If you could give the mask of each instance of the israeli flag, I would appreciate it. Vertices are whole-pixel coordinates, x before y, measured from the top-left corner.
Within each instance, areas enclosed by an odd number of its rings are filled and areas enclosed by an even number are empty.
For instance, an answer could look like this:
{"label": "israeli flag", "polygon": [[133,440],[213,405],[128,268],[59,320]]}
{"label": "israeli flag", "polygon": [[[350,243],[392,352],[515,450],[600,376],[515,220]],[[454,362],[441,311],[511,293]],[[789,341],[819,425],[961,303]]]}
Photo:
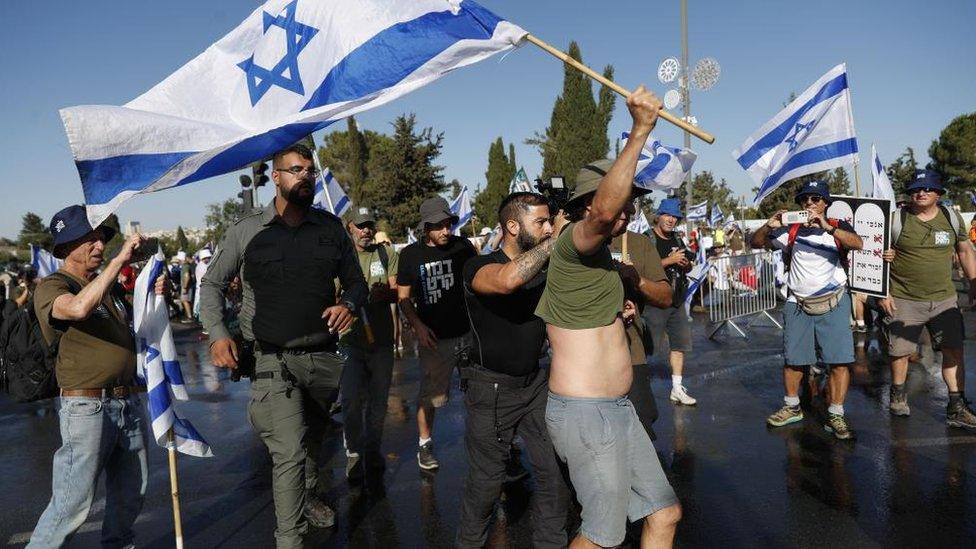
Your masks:
{"label": "israeli flag", "polygon": [[90,222],[95,226],[134,194],[157,191],[236,171],[338,120],[377,107],[436,80],[444,74],[516,46],[527,33],[471,0],[415,0],[396,2],[385,0],[269,0],[223,38],[144,94],[123,106],[79,106],[60,111],[83,187]]}
{"label": "israeli flag", "polygon": [[[698,155],[689,149],[670,147],[665,146],[651,135],[645,143],[638,160],[635,176],[635,184],[648,189],[666,191],[677,187],[684,183]],[[623,132],[622,137],[624,145],[629,138],[629,132]]]}
{"label": "israeli flag", "polygon": [[35,244],[30,244],[31,264],[38,278],[43,278],[59,270],[63,265],[63,260],[56,258],[48,251]]}
{"label": "israeli flag", "polygon": [[705,220],[707,217],[708,210],[707,212],[708,201],[704,201],[691,207],[688,212],[686,217],[686,221],[694,221]]}
{"label": "israeli flag", "polygon": [[627,230],[633,232],[640,234],[649,233],[651,229],[650,225],[645,215],[643,210],[639,210],[635,217],[628,225]]}
{"label": "israeli flag", "polygon": [[312,206],[329,212],[340,217],[351,207],[351,203],[341,186],[328,168],[320,170],[320,175],[315,184],[315,194]]}
{"label": "israeli flag", "polygon": [[524,169],[520,167],[510,182],[509,193],[510,194],[517,192],[537,192],[528,179]]}
{"label": "israeli flag", "polygon": [[877,153],[875,145],[872,143],[872,161],[871,159],[873,187],[871,196],[874,198],[885,199],[889,200],[893,209],[895,206],[895,194],[891,183]]}
{"label": "israeli flag", "polygon": [[735,212],[730,212],[730,214],[727,219],[726,222],[726,226],[734,224],[736,220],[734,213]]}
{"label": "israeli flag", "polygon": [[719,227],[724,220],[724,215],[718,204],[712,206],[712,211],[710,221],[710,225],[713,227]]}
{"label": "israeli flag", "polygon": [[858,150],[853,122],[850,95],[845,64],[840,64],[829,71],[751,136],[732,155],[760,187],[753,204],[758,204],[784,182],[805,175],[856,163]]}
{"label": "israeli flag", "polygon": [[502,229],[500,223],[499,223],[485,239],[480,255],[487,255],[496,251],[502,247],[502,241],[500,238],[496,246],[491,245],[492,241],[499,235]]}
{"label": "israeli flag", "polygon": [[418,240],[415,235],[412,229],[413,228],[407,228],[407,245],[412,244],[418,242]]}
{"label": "israeli flag", "polygon": [[684,300],[686,313],[690,318],[690,305],[694,295],[698,290],[707,277],[709,270],[709,266],[705,255],[705,251],[703,247],[699,245],[695,263],[687,276],[689,281]]}
{"label": "israeli flag", "polygon": [[[181,418],[176,413],[173,400],[188,400],[187,394],[171,331],[167,306],[163,296],[155,294],[154,287],[156,278],[165,272],[165,257],[160,249],[138,276],[134,292],[133,306],[135,335],[138,343],[137,372],[147,386],[148,404],[153,434],[159,446],[167,448],[172,447],[185,454],[201,457],[213,457],[209,445],[189,421]],[[169,429],[173,429],[175,445],[171,445],[168,440]]]}
{"label": "israeli flag", "polygon": [[456,198],[449,204],[449,211],[460,219],[452,228],[453,234],[460,236],[460,229],[468,223],[473,216],[473,211],[469,195],[468,189],[465,185],[461,190]]}

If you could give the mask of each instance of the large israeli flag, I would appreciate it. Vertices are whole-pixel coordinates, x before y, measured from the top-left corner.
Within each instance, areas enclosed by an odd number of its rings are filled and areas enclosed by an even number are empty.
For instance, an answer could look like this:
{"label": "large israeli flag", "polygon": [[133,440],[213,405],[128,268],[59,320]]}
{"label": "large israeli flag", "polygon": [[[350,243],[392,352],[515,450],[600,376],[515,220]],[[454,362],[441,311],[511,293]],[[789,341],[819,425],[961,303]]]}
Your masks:
{"label": "large israeli flag", "polygon": [[453,226],[452,230],[455,235],[460,236],[460,229],[472,220],[473,212],[468,189],[465,185],[461,190],[458,195],[449,205],[450,212],[459,218],[458,222]]}
{"label": "large israeli flag", "polygon": [[201,457],[212,457],[210,446],[189,421],[178,417],[172,400],[189,400],[170,327],[168,310],[164,297],[155,294],[154,287],[156,278],[165,271],[165,258],[161,249],[148,263],[137,278],[133,301],[134,320],[133,324],[138,347],[138,366],[137,371],[147,386],[149,412],[153,434],[159,446],[169,448],[168,433],[173,428],[175,449],[185,454]]}
{"label": "large israeli flag", "polygon": [[634,218],[628,225],[627,230],[633,232],[640,234],[649,233],[651,229],[650,225],[642,209],[640,209]]}
{"label": "large israeli flag", "polygon": [[510,182],[509,190],[509,194],[517,192],[537,192],[533,187],[528,178],[524,169],[520,167]]}
{"label": "large israeli flag", "polygon": [[30,244],[31,264],[38,278],[43,278],[59,270],[63,264],[63,260],[56,258],[48,251],[35,244]]}
{"label": "large israeli flag", "polygon": [[856,163],[858,150],[852,116],[850,95],[845,64],[840,64],[829,71],[751,136],[732,155],[760,187],[753,204],[758,204],[784,182],[805,175]]}
{"label": "large israeli flag", "polygon": [[341,186],[327,167],[321,170],[315,185],[315,193],[312,206],[317,208],[322,209],[341,217],[350,207],[351,203]]}
{"label": "large israeli flag", "polygon": [[707,210],[708,202],[704,201],[690,207],[687,213],[686,222],[706,220],[708,212]]}
{"label": "large israeli flag", "polygon": [[82,106],[63,109],[61,115],[81,179],[90,221],[94,226],[134,194],[162,190],[238,170],[342,118],[385,104],[450,72],[517,45],[527,33],[471,0],[416,0],[393,2],[386,0],[269,0],[227,35],[144,94],[123,106]]}
{"label": "large israeli flag", "polygon": [[872,182],[873,180],[872,198],[886,199],[890,201],[892,209],[895,207],[895,195],[892,185],[883,165],[880,160],[874,144],[872,144],[871,152]]}
{"label": "large israeli flag", "polygon": [[[688,149],[664,146],[660,141],[650,136],[645,143],[640,154],[635,175],[635,182],[640,186],[648,189],[665,191],[678,187],[683,183],[697,158],[697,154]],[[629,138],[629,132],[623,132],[622,137],[624,145]]]}

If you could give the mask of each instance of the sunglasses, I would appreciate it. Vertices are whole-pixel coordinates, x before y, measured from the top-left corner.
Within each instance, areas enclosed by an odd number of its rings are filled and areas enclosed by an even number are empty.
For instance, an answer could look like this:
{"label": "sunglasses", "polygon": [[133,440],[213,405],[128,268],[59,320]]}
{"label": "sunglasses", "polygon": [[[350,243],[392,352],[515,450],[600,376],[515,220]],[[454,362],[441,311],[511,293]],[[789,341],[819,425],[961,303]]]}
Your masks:
{"label": "sunglasses", "polygon": [[812,202],[814,204],[818,204],[822,202],[823,198],[817,195],[803,195],[798,198],[797,201],[798,204],[804,204],[808,202]]}
{"label": "sunglasses", "polygon": [[941,190],[939,189],[926,187],[924,188],[919,188],[912,191],[912,194],[925,193],[937,193]]}

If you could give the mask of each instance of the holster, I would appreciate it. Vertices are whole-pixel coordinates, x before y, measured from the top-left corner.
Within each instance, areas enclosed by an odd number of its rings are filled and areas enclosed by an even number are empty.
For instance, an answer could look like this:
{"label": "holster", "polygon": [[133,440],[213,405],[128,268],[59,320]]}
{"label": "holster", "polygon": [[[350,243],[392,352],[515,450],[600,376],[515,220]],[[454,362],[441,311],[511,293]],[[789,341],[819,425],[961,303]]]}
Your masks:
{"label": "holster", "polygon": [[254,342],[245,339],[241,336],[235,336],[234,340],[238,350],[238,367],[231,372],[231,380],[235,382],[240,381],[242,377],[246,377],[250,379],[254,379],[256,366],[256,360]]}

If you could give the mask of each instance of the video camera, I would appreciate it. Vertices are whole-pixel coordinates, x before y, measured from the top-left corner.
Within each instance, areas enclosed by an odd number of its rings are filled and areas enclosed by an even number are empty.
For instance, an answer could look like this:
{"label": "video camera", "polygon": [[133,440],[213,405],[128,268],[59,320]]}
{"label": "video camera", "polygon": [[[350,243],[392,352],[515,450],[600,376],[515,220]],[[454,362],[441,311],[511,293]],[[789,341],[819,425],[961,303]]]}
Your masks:
{"label": "video camera", "polygon": [[536,178],[535,185],[539,193],[546,197],[550,204],[550,211],[554,213],[563,209],[569,197],[569,190],[566,186],[564,177],[560,175],[556,175],[546,179]]}

